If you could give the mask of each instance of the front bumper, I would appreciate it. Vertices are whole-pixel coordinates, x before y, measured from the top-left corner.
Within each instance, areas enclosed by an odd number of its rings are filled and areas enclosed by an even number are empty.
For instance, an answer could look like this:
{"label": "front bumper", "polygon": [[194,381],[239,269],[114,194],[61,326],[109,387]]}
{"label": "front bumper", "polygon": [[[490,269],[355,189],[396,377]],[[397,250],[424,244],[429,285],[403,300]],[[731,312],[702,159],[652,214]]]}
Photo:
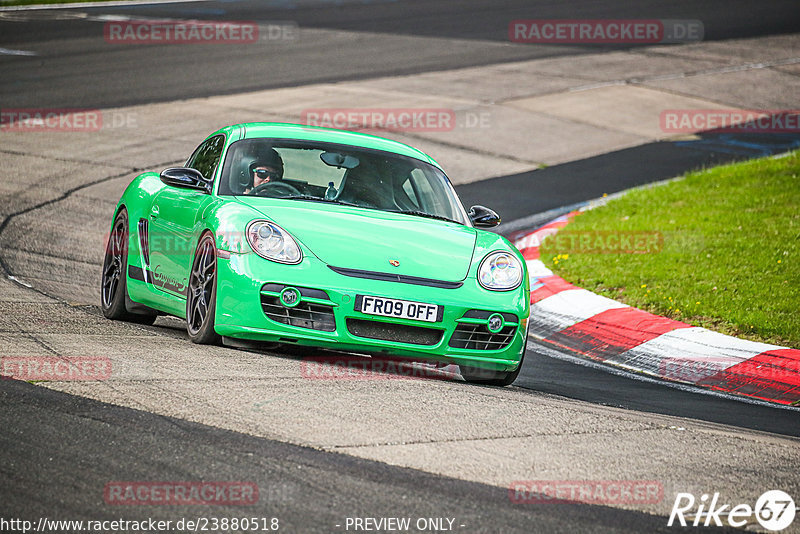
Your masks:
{"label": "front bumper", "polygon": [[[291,344],[467,365],[498,371],[514,371],[524,355],[529,311],[529,292],[525,284],[513,291],[493,292],[482,289],[474,278],[467,278],[462,286],[456,289],[433,287],[389,281],[364,279],[337,273],[315,257],[305,257],[299,265],[284,265],[268,261],[252,253],[231,253],[230,258],[218,257],[217,268],[218,278],[215,329],[220,335],[234,338]],[[370,315],[355,310],[356,295],[366,295],[443,305],[442,320],[435,323]],[[304,294],[296,310],[309,310],[287,314],[279,298],[281,288],[296,287]],[[485,326],[490,314],[501,313],[505,319],[504,329],[493,337]],[[291,319],[302,315],[310,320]]]}

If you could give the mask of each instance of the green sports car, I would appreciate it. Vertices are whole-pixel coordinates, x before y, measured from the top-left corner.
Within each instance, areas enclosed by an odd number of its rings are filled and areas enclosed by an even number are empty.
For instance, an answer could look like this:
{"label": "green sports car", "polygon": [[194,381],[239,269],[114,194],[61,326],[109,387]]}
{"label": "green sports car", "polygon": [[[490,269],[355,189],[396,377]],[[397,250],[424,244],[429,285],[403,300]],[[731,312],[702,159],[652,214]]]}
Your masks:
{"label": "green sports car", "polygon": [[226,127],[207,137],[182,167],[141,174],[130,183],[116,207],[102,270],[101,303],[105,317],[150,324],[163,313],[186,319],[189,338],[196,343],[247,340],[316,347],[458,365],[466,381],[494,385],[509,385],[518,375],[526,348],[530,291],[524,258],[503,236],[477,228],[496,226],[501,219],[492,210],[476,205],[467,213],[441,167],[428,155],[398,142],[353,132],[288,124],[254,123]]}

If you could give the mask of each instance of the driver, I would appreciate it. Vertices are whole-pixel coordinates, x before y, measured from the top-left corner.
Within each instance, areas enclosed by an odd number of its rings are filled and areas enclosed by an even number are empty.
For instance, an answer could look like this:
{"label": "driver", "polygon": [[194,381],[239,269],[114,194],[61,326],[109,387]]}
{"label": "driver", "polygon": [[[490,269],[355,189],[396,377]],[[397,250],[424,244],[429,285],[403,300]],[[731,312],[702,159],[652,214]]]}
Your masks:
{"label": "driver", "polygon": [[246,195],[259,186],[264,184],[282,179],[284,170],[282,158],[276,150],[269,148],[260,154],[251,164],[249,167],[250,186],[244,190]]}

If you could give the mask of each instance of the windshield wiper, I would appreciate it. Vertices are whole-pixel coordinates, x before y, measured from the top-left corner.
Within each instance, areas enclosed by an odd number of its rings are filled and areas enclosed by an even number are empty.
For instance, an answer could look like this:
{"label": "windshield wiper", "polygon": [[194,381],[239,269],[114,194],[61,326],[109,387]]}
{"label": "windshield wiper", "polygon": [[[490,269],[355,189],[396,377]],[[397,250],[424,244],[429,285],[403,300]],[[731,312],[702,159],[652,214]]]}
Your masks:
{"label": "windshield wiper", "polygon": [[442,216],[419,211],[411,210],[386,210],[394,213],[398,213],[428,218],[446,221],[464,225],[458,221]]}

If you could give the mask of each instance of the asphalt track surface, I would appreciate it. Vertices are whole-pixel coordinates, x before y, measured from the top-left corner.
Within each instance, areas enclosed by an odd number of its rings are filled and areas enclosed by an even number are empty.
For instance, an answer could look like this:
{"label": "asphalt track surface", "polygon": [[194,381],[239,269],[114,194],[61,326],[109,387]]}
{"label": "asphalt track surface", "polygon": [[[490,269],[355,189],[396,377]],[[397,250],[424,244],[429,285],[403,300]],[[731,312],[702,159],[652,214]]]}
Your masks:
{"label": "asphalt track surface", "polygon": [[[795,32],[800,23],[796,2],[753,3],[716,1],[692,3],[689,8],[673,2],[642,2],[627,6],[578,2],[566,9],[549,3],[506,2],[499,5],[474,2],[395,2],[341,3],[289,1],[273,3],[243,1],[118,8],[113,12],[152,17],[271,21],[294,21],[304,28],[361,32],[361,38],[347,44],[318,33],[307,43],[272,54],[246,47],[160,47],[153,65],[154,47],[110,48],[98,33],[99,22],[34,16],[24,23],[0,18],[1,46],[40,52],[40,57],[0,56],[0,101],[4,107],[110,107],[327,81],[347,80],[595,51],[593,47],[519,46],[507,44],[507,22],[516,18],[688,18],[704,20],[707,40]],[[665,519],[616,509],[577,504],[522,507],[510,504],[506,490],[253,437],[76,397],[13,381],[1,381],[0,390],[2,432],[0,515],[4,517],[114,518],[96,490],[110,480],[176,480],[215,475],[221,480],[255,480],[265,495],[254,515],[280,517],[291,531],[328,532],[346,516],[458,517],[469,532],[530,531],[603,531],[637,532],[665,530]],[[540,197],[521,199],[504,195],[523,175],[507,176],[459,187],[464,203],[478,202],[497,207],[507,221],[704,166],[755,155],[713,149],[713,143],[690,146],[656,143],[536,171],[549,185]],[[791,436],[800,436],[797,413],[653,384],[551,358],[530,350],[516,386],[605,405],[696,419]],[[436,37],[424,51],[398,48],[386,35]],[[126,509],[125,517],[181,517],[184,509]],[[794,138],[757,139],[767,152],[795,142]],[[79,48],[59,49],[61,39],[83,39]],[[220,509],[218,515],[236,516],[240,510]],[[335,45],[337,54],[322,53]]]}
{"label": "asphalt track surface", "polygon": [[[77,397],[14,381],[1,381],[0,386],[0,422],[5,430],[0,436],[2,467],[0,474],[4,489],[0,507],[0,517],[37,521],[40,517],[82,520],[143,520],[149,518],[175,521],[183,517],[278,517],[282,532],[344,532],[346,517],[455,518],[454,532],[668,532],[665,519],[653,515],[582,504],[517,505],[510,501],[507,489],[441,477],[419,471],[249,436]],[[143,480],[191,480],[256,482],[260,497],[255,505],[202,507],[192,506],[106,506],[102,489],[110,481]]]}
{"label": "asphalt track surface", "polygon": [[[103,37],[103,21],[89,20],[69,11],[0,13],[0,47],[35,52],[37,56],[0,56],[0,103],[4,108],[113,107],[307,84],[426,72],[536,58],[573,55],[624,48],[624,45],[527,45],[508,42],[508,22],[518,19],[694,19],[703,21],[705,41],[795,32],[800,25],[800,13],[794,0],[755,2],[744,0],[708,0],[696,2],[670,2],[651,0],[636,2],[591,1],[563,2],[512,0],[501,2],[446,0],[420,0],[408,1],[244,0],[79,9],[74,12],[96,15],[123,15],[135,18],[191,19],[293,23],[299,25],[300,35],[292,42],[269,42],[250,45],[208,45],[188,46],[108,44]],[[489,84],[492,80],[474,80],[478,84]]]}

